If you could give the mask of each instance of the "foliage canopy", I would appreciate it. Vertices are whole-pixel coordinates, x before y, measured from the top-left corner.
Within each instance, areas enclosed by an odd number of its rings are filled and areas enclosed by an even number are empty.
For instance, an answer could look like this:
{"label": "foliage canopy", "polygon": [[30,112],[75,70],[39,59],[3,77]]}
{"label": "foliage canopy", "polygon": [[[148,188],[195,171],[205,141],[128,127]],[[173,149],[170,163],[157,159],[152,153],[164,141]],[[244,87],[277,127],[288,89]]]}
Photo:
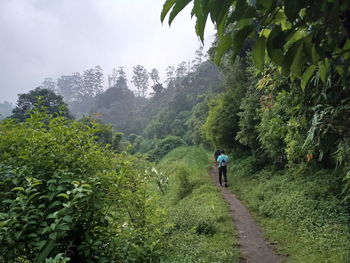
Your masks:
{"label": "foliage canopy", "polygon": [[249,39],[253,40],[252,56],[257,67],[262,71],[266,55],[287,74],[292,78],[301,78],[303,88],[315,72],[324,83],[329,75],[335,72],[344,80],[349,76],[350,54],[350,5],[349,1],[331,0],[309,1],[293,0],[224,0],[220,1],[204,0],[166,0],[161,15],[161,21],[165,20],[165,16],[169,13],[169,25],[184,7],[193,1],[192,16],[196,16],[196,32],[203,42],[206,23],[209,16],[217,28],[218,41],[215,58],[217,63],[228,50],[234,58],[238,55],[245,41]]}

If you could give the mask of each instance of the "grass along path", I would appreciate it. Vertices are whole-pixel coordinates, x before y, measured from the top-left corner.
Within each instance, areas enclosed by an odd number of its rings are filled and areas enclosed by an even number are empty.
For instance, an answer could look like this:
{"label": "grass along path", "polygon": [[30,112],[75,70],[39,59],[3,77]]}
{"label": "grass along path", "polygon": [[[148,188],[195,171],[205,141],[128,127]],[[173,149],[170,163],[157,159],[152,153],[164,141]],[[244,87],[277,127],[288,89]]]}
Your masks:
{"label": "grass along path", "polygon": [[242,202],[237,199],[235,195],[231,193],[228,189],[219,185],[218,178],[218,172],[216,168],[213,168],[211,173],[213,180],[215,184],[221,191],[225,199],[229,205],[232,218],[233,218],[234,224],[238,233],[238,241],[240,245],[242,256],[241,262],[250,263],[277,263],[282,262],[282,257],[276,254],[269,243],[265,239],[263,235],[262,231],[260,227],[255,221],[250,214],[247,208],[243,204]]}
{"label": "grass along path", "polygon": [[229,210],[219,191],[213,184],[209,174],[211,164],[207,154],[204,150],[198,147],[179,147],[171,152],[162,159],[159,165],[159,169],[168,179],[164,193],[161,198],[163,205],[169,213],[167,220],[171,226],[164,242],[164,247],[165,255],[162,263],[232,263],[239,262],[239,251],[232,221]]}
{"label": "grass along path", "polygon": [[306,174],[297,169],[289,169],[277,171],[271,166],[257,171],[256,166],[256,160],[252,157],[232,160],[229,169],[230,190],[237,194],[242,201],[248,206],[254,217],[263,227],[267,237],[275,243],[280,252],[288,256],[288,262],[317,263],[323,262],[332,263],[350,263],[350,235],[349,214],[347,208],[336,195],[339,184],[337,176],[328,170],[322,170],[315,173]]}

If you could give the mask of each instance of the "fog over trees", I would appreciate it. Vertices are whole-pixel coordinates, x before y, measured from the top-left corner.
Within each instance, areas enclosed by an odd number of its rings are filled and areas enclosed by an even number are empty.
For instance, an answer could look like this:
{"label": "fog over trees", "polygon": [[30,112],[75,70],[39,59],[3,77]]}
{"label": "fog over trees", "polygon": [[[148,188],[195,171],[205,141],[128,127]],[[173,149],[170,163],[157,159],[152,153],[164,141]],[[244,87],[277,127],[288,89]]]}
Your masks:
{"label": "fog over trees", "polygon": [[[206,28],[211,20],[216,26],[215,40],[205,49],[202,45],[190,55],[176,63],[160,63],[161,51],[147,53],[147,45],[161,47],[162,40],[149,34],[149,41],[141,41],[143,32],[134,31],[132,22],[122,22],[124,35],[112,31],[101,35],[101,25],[91,17],[84,32],[113,48],[125,50],[128,33],[141,34],[127,64],[115,57],[109,59],[116,65],[109,67],[86,63],[83,69],[43,76],[37,80],[40,85],[28,85],[27,92],[20,93],[15,104],[0,100],[0,262],[19,263],[167,263],[269,262],[313,263],[320,262],[349,263],[350,253],[350,2],[334,0],[307,1],[243,0],[161,0],[156,21],[174,24],[180,13],[194,19],[193,24],[187,24],[203,43]],[[96,10],[105,15],[105,23],[116,18],[105,7],[115,7],[115,2],[91,0],[86,3],[93,12],[84,15],[92,15]],[[129,14],[151,27],[143,15],[152,10],[142,1],[130,7],[130,1],[125,1]],[[32,4],[46,14],[47,2],[28,0],[28,6],[22,6],[23,16]],[[65,12],[71,11],[71,1],[55,2],[58,13],[62,3],[66,4]],[[78,40],[80,31],[72,30],[71,39]],[[95,52],[101,55],[105,51],[108,57],[108,49],[96,48]],[[141,52],[148,60],[133,60]],[[70,19],[67,13],[67,25],[76,26]],[[65,62],[74,64],[74,58],[65,58]],[[53,19],[47,28],[60,23]],[[8,20],[13,13],[10,1]],[[176,46],[167,53],[177,54]],[[113,40],[118,35],[118,46]],[[96,54],[88,51],[85,56]]]}

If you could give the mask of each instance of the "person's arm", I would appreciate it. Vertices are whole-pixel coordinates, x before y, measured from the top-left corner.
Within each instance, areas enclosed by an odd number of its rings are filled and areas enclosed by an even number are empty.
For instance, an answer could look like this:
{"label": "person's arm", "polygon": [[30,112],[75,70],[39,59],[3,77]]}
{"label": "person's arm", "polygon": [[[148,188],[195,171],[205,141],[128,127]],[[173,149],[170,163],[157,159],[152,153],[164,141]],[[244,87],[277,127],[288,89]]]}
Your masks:
{"label": "person's arm", "polygon": [[219,167],[220,163],[221,159],[220,160],[221,156],[222,155],[218,156],[217,160],[217,164]]}

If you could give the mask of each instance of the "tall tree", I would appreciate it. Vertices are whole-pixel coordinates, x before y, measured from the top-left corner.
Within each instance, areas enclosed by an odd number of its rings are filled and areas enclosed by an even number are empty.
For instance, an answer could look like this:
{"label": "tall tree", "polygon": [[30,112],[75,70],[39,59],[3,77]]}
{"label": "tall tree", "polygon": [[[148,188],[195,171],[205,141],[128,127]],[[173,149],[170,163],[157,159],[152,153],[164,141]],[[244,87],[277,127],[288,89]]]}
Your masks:
{"label": "tall tree", "polygon": [[113,87],[116,83],[117,77],[117,71],[114,67],[111,74],[108,74],[108,88],[109,88]]}
{"label": "tall tree", "polygon": [[137,90],[137,95],[140,97],[146,97],[148,87],[149,83],[149,76],[147,71],[143,66],[139,65],[137,65],[137,66],[133,68],[133,72],[132,83],[136,86]]}
{"label": "tall tree", "polygon": [[195,59],[192,60],[192,63],[191,70],[194,71],[203,63],[206,58],[206,57],[203,51],[204,47],[202,46],[200,46],[195,52]]}
{"label": "tall tree", "polygon": [[126,74],[123,67],[119,67],[118,71],[117,69],[117,74],[116,85],[117,87],[122,88],[128,89],[127,80]]}
{"label": "tall tree", "polygon": [[177,78],[181,78],[185,77],[185,76],[188,72],[188,67],[186,62],[184,61],[182,62],[177,66],[176,71],[176,76]]}
{"label": "tall tree", "polygon": [[155,68],[153,68],[149,74],[150,77],[153,82],[154,85],[158,83],[160,79],[159,75],[159,71]]}
{"label": "tall tree", "polygon": [[63,96],[65,100],[68,104],[73,102],[77,100],[79,96],[78,97],[79,92],[83,89],[83,81],[82,77],[80,73],[74,73],[71,75],[65,75],[58,78],[57,83],[57,89],[59,94]]}
{"label": "tall tree", "polygon": [[99,94],[103,91],[103,72],[101,66],[97,66],[95,67],[84,71],[83,76],[83,85],[81,90],[79,90],[78,94],[80,99],[88,98],[92,98]]}
{"label": "tall tree", "polygon": [[166,82],[168,85],[174,81],[175,77],[175,67],[173,66],[168,66],[166,69],[166,75],[167,77]]}
{"label": "tall tree", "polygon": [[58,86],[57,88],[57,83],[51,78],[45,78],[41,85],[42,88],[45,89],[51,90],[55,92],[55,93],[59,93]]}
{"label": "tall tree", "polygon": [[64,103],[62,96],[55,94],[52,90],[44,89],[37,87],[36,89],[32,90],[27,93],[23,94],[19,94],[16,106],[13,110],[11,117],[20,121],[24,121],[29,115],[34,108],[36,108],[47,111],[50,114],[58,114],[70,118],[69,110],[68,109],[67,104]]}

